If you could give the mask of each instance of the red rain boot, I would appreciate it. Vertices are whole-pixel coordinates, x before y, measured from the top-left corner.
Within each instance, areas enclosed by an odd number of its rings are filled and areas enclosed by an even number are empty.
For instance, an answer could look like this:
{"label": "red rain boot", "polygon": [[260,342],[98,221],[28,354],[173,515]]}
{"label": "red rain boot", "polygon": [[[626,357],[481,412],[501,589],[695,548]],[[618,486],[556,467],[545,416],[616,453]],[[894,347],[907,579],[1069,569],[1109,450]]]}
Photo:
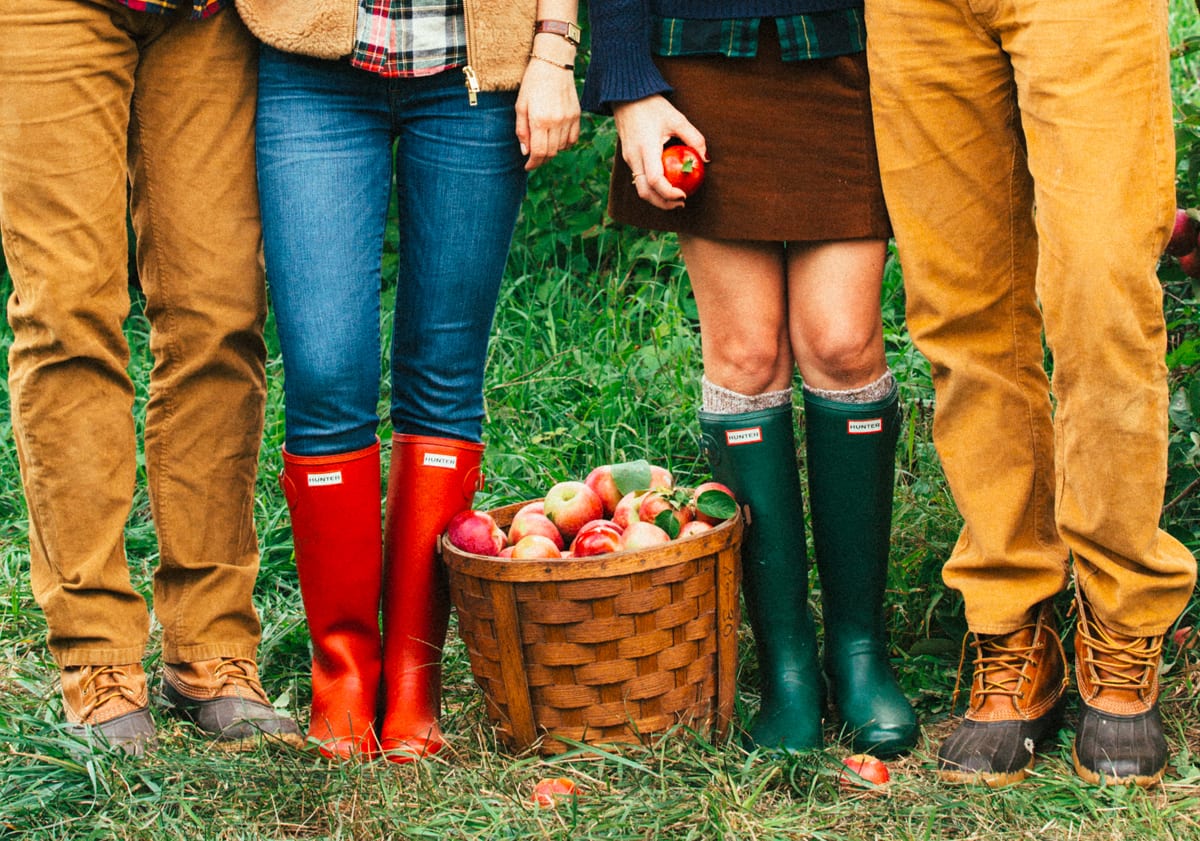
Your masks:
{"label": "red rain boot", "polygon": [[381,642],[379,619],[382,567],[379,504],[380,457],[378,443],[353,453],[307,457],[283,453],[284,465],[281,481],[291,514],[295,558],[313,649],[312,680],[312,709],[308,739],[319,743],[320,753],[331,758],[356,759],[377,756],[380,748],[374,731],[381,669]]}
{"label": "red rain boot", "polygon": [[396,433],[394,437],[388,486],[384,552],[383,636],[384,640],[383,719],[380,740],[385,757],[394,762],[405,762],[438,752],[444,745],[438,722],[441,697],[441,661],[450,610],[445,570],[435,552],[436,541],[453,515],[471,506],[474,493],[481,485],[480,465],[483,449],[482,443]]}

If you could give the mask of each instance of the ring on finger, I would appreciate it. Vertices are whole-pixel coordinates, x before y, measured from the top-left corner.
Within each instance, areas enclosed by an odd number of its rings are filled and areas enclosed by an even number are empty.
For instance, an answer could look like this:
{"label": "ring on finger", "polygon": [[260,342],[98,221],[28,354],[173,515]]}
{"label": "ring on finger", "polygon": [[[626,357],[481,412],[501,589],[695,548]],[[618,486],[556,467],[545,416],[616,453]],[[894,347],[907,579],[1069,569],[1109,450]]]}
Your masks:
{"label": "ring on finger", "polygon": [[643,173],[638,172],[633,174],[631,183],[636,186],[638,178],[643,177]]}

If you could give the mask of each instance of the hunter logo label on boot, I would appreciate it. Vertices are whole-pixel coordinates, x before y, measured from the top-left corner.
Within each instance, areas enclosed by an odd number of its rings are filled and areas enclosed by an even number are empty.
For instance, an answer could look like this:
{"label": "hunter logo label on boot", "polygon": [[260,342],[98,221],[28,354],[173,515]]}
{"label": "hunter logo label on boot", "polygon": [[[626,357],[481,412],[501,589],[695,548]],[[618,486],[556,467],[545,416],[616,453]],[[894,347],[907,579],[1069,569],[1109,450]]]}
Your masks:
{"label": "hunter logo label on boot", "polygon": [[735,446],[753,443],[761,443],[763,439],[762,427],[753,427],[748,429],[730,430],[726,431],[726,442],[728,446]]}
{"label": "hunter logo label on boot", "polygon": [[434,453],[425,453],[423,457],[423,466],[450,469],[456,469],[457,465],[457,457],[453,455]]}
{"label": "hunter logo label on boot", "polygon": [[343,481],[342,473],[339,469],[338,471],[319,473],[315,473],[307,475],[307,485],[310,487],[341,485]]}
{"label": "hunter logo label on boot", "polygon": [[848,434],[852,435],[875,434],[883,431],[883,422],[882,418],[875,418],[871,419],[852,419],[847,421],[847,430]]}

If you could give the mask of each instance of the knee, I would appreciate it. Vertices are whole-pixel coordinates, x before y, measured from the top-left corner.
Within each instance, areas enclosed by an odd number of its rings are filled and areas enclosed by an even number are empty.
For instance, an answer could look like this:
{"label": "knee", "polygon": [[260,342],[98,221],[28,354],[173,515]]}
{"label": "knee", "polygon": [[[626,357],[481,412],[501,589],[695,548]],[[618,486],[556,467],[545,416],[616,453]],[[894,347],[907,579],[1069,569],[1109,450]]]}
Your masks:
{"label": "knee", "polygon": [[756,395],[785,388],[790,384],[794,365],[790,356],[773,346],[727,345],[717,349],[705,361],[705,373],[709,380],[722,387],[744,395]]}
{"label": "knee", "polygon": [[864,385],[881,374],[886,367],[881,340],[876,332],[869,330],[858,330],[846,325],[832,325],[809,338],[803,366],[809,375],[839,387],[852,388]]}

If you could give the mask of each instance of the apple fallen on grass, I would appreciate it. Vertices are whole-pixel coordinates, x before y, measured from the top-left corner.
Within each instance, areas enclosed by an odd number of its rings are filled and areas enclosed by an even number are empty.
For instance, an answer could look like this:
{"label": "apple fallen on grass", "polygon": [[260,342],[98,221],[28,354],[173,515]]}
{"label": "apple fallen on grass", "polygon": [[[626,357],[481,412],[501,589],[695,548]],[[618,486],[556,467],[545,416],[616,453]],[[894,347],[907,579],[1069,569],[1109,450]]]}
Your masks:
{"label": "apple fallen on grass", "polygon": [[495,521],[488,513],[471,509],[467,509],[453,516],[446,527],[447,537],[454,546],[463,551],[479,555],[497,556],[507,542],[507,538]]}
{"label": "apple fallen on grass", "polygon": [[887,766],[884,762],[877,758],[868,754],[856,754],[843,759],[843,767],[839,776],[839,787],[846,788],[861,788],[870,789],[884,786],[889,782],[890,776]]}
{"label": "apple fallen on grass", "polygon": [[543,502],[545,516],[556,526],[565,541],[570,541],[587,522],[604,517],[604,508],[600,497],[582,481],[567,480],[557,483],[550,488]]}
{"label": "apple fallen on grass", "polygon": [[581,793],[579,787],[570,779],[563,777],[541,779],[535,784],[531,797],[532,802],[539,808],[554,808],[560,799],[576,797]]}

